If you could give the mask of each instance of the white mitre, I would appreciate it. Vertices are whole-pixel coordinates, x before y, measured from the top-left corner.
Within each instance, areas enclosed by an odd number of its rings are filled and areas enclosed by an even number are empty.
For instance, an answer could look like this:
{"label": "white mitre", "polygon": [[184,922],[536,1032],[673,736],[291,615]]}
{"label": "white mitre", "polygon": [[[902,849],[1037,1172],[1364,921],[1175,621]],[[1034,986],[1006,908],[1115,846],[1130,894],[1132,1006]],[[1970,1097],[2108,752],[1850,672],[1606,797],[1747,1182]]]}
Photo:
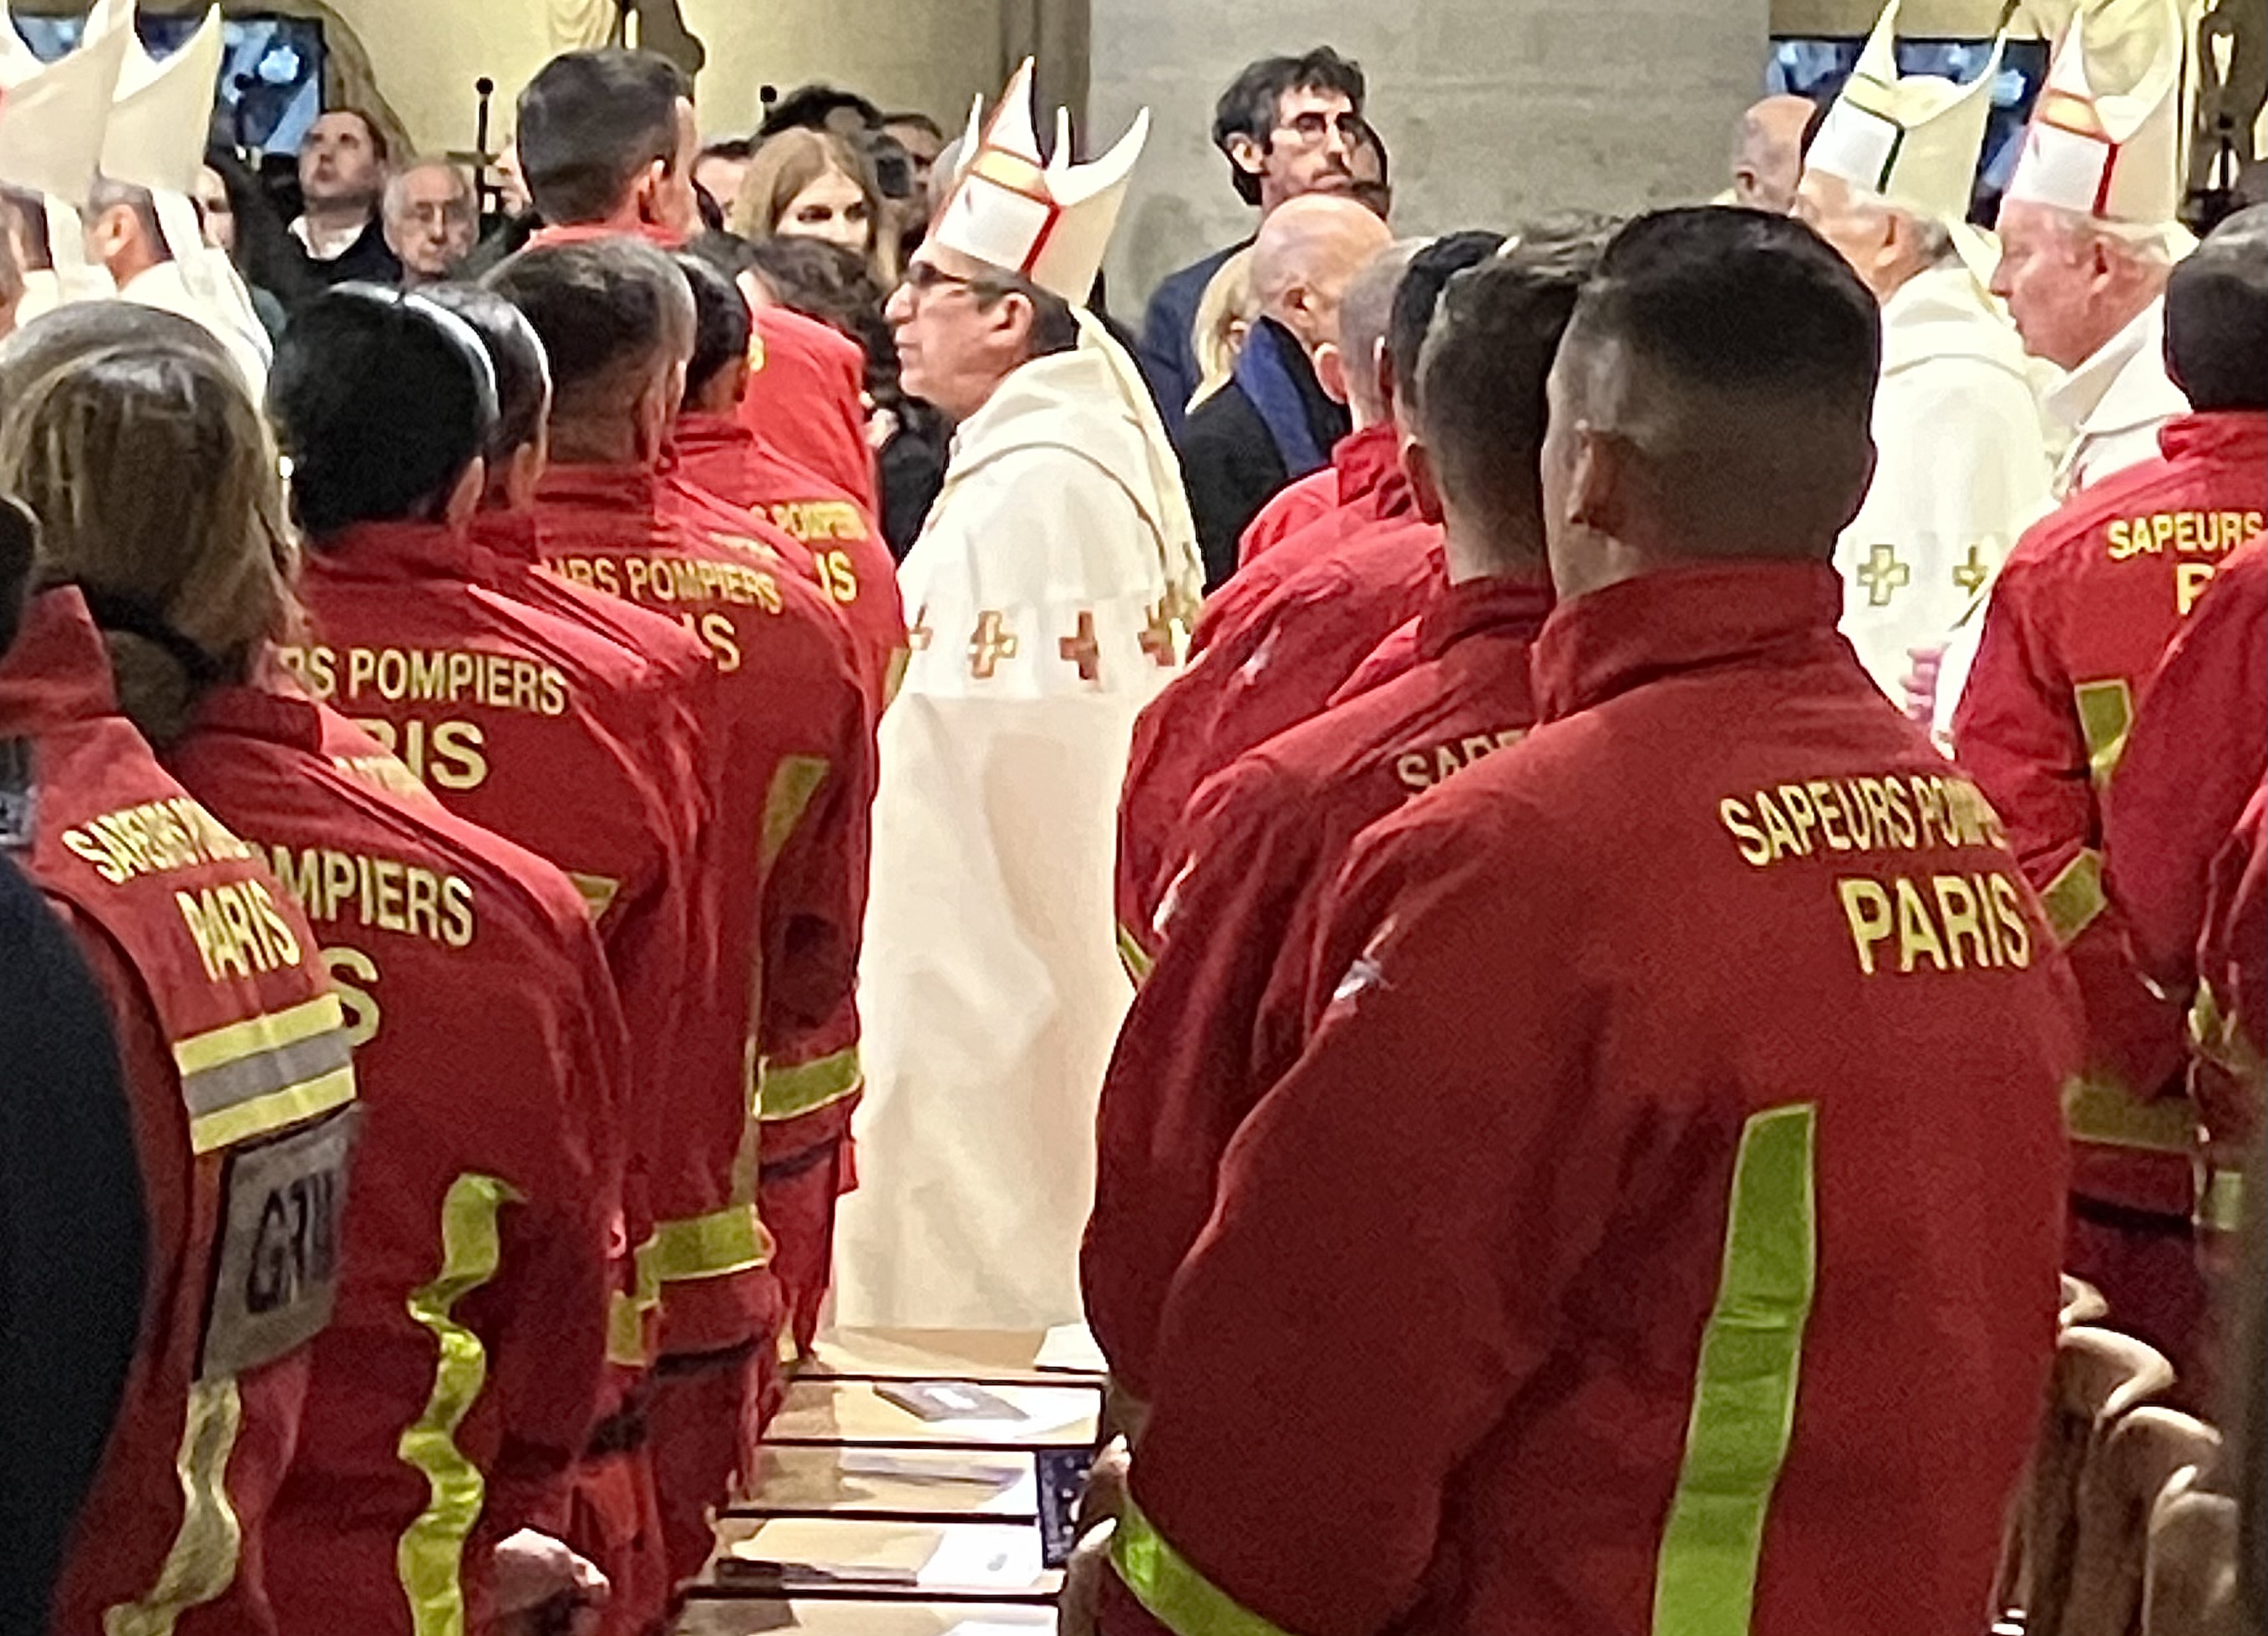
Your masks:
{"label": "white mitre", "polygon": [[1919,217],[1955,225],[1965,221],[1991,113],[1992,85],[1999,71],[2006,35],[1999,36],[1982,75],[1965,85],[1932,75],[1900,76],[1894,54],[1900,0],[1889,0],[1849,79],[1828,113],[1806,155],[1806,167],[1833,176]]}
{"label": "white mitre", "polygon": [[[2185,45],[2185,25],[2173,0],[2095,0],[2073,15],[2058,43],[2006,198],[2048,205],[2124,228],[2154,229],[2175,225],[2183,199],[2181,82]],[[2139,62],[2143,66],[2128,90],[2105,93],[2096,87],[2110,79],[2108,59]]]}
{"label": "white mitre", "polygon": [[110,282],[101,269],[86,265],[81,213],[98,173],[106,122],[123,61],[126,40],[111,32],[89,31],[77,48],[54,63],[40,63],[5,17],[0,17],[0,182],[41,195],[52,272],[26,270],[25,299],[18,315],[25,322],[66,299],[85,298],[107,292]]}
{"label": "white mitre", "polygon": [[1057,140],[1051,161],[1042,162],[1032,102],[1033,61],[1027,57],[1010,81],[988,122],[982,122],[982,98],[974,105],[952,191],[928,234],[931,241],[1020,276],[1079,307],[1086,304],[1101,264],[1149,125],[1146,107],[1111,151],[1089,165],[1071,163],[1068,113],[1058,110]]}

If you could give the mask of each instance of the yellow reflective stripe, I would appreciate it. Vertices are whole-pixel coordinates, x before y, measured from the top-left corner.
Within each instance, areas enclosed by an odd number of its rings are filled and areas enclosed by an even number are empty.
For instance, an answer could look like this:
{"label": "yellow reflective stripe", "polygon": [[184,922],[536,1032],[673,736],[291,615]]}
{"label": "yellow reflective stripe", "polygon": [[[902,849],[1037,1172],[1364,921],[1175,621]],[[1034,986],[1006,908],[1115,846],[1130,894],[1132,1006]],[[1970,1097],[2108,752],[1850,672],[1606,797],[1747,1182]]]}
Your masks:
{"label": "yellow reflective stripe", "polygon": [[2242,1224],[2245,1178],[2242,1171],[2224,1168],[2212,1170],[2200,1196],[2195,1216],[2196,1225],[2205,1231],[2217,1233],[2236,1233]]}
{"label": "yellow reflective stripe", "polygon": [[182,1613],[217,1600],[235,1582],[242,1544],[241,1526],[225,1488],[226,1469],[242,1426],[242,1401],[233,1376],[196,1383],[189,1391],[175,1470],[182,1503],[182,1519],[154,1586],[144,1599],[108,1608],[103,1618],[104,1636],[171,1636]]}
{"label": "yellow reflective stripe", "polygon": [[2191,1154],[2198,1147],[2195,1107],[2185,1096],[2169,1096],[2146,1102],[2135,1097],[2122,1083],[2099,1077],[2081,1076],[2066,1082],[2062,1094],[2066,1133],[2073,1141],[2173,1153]]}
{"label": "yellow reflective stripe", "polygon": [[1747,1636],[1749,1632],[1766,1516],[1792,1440],[1804,1334],[1816,1289],[1818,1252],[1815,1181],[1816,1108],[1795,1104],[1760,1112],[1745,1123],[1736,1160],[1718,1296],[1704,1333],[1683,1459],[1659,1556],[1652,1628],[1655,1636]]}
{"label": "yellow reflective stripe", "polygon": [[768,867],[779,857],[829,772],[829,763],[819,757],[794,755],[784,758],[776,770],[767,792],[762,816],[760,860]]}
{"label": "yellow reflective stripe", "polygon": [[343,1026],[342,1008],[336,995],[326,994],[282,1011],[251,1018],[176,1042],[173,1049],[177,1068],[184,1077],[221,1066],[255,1054],[280,1050]]}
{"label": "yellow reflective stripe", "polygon": [[496,1177],[469,1173],[457,1176],[446,1195],[441,1212],[442,1264],[435,1279],[409,1295],[409,1316],[433,1334],[438,1345],[434,1381],[424,1411],[400,1436],[397,1456],[426,1478],[429,1502],[396,1543],[396,1566],[416,1636],[464,1636],[466,1620],[461,1566],[464,1544],[481,1513],[486,1490],[482,1475],[456,1446],[453,1436],[485,1385],[488,1360],[481,1339],[453,1317],[455,1304],[494,1278],[500,1262],[499,1216],[503,1206],[520,1195]]}
{"label": "yellow reflective stripe", "polygon": [[2081,851],[2040,894],[2050,927],[2060,945],[2067,947],[2108,907],[2102,884],[2103,862],[2101,854],[2090,849]]}
{"label": "yellow reflective stripe", "polygon": [[1112,1540],[1110,1559],[1120,1579],[1152,1617],[1177,1636],[1288,1636],[1282,1629],[1242,1606],[1199,1573],[1154,1527],[1130,1497],[1124,1501]]}
{"label": "yellow reflective stripe", "polygon": [[2131,688],[2123,678],[2080,683],[2074,688],[2074,697],[2089,758],[2091,775],[2098,789],[2106,786],[2119,762],[2132,723],[2133,704]]}
{"label": "yellow reflective stripe", "polygon": [[782,1067],[767,1060],[762,1066],[760,1095],[762,1117],[775,1121],[795,1117],[843,1100],[863,1087],[863,1074],[858,1050],[856,1046],[794,1067]]}
{"label": "yellow reflective stripe", "polygon": [[2201,983],[2193,1000],[2188,1021],[2192,1046],[2198,1056],[2257,1092],[2268,1087],[2268,1065],[2241,1028],[2234,1014],[2225,1011],[2209,983]]}
{"label": "yellow reflective stripe", "polygon": [[355,1083],[351,1068],[342,1068],[190,1121],[192,1151],[202,1155],[326,1113],[355,1101]]}
{"label": "yellow reflective stripe", "polygon": [[615,1291],[609,1296],[607,1355],[608,1363],[623,1368],[642,1368],[651,1361],[644,1311],[637,1301],[624,1292]]}
{"label": "yellow reflective stripe", "polygon": [[620,881],[608,878],[571,872],[569,877],[584,901],[587,916],[594,924],[604,917],[620,888]]}
{"label": "yellow reflective stripe", "polygon": [[658,1224],[651,1248],[652,1269],[664,1284],[725,1276],[768,1264],[772,1252],[771,1242],[751,1205],[743,1203],[700,1217],[679,1219]]}
{"label": "yellow reflective stripe", "polygon": [[1138,987],[1147,979],[1154,965],[1154,961],[1130,930],[1122,923],[1116,926],[1117,948],[1122,963],[1133,984]]}

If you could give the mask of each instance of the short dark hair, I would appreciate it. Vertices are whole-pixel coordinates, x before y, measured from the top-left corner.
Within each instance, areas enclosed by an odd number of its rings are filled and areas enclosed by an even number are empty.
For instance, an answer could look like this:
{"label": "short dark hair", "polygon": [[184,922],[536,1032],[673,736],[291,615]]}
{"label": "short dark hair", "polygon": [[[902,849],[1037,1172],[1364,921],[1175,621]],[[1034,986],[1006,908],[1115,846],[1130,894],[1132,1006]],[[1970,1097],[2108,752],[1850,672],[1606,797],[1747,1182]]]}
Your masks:
{"label": "short dark hair", "polygon": [[869,259],[841,246],[816,239],[774,236],[753,242],[729,234],[714,233],[699,236],[686,249],[733,279],[744,272],[754,274],[779,306],[825,324],[858,344],[867,357],[866,387],[885,407],[895,400],[898,365],[894,338],[882,312],[888,294],[877,284]]}
{"label": "short dark hair", "polygon": [[[1334,92],[1345,96],[1360,115],[1366,98],[1366,82],[1360,64],[1322,45],[1299,56],[1278,55],[1255,61],[1244,68],[1217,101],[1211,131],[1213,145],[1228,157],[1232,137],[1242,135],[1265,145],[1271,136],[1282,97],[1297,90]],[[1241,198],[1248,204],[1258,204],[1261,193],[1257,181],[1229,159],[1232,180]]]}
{"label": "short dark hair", "polygon": [[518,151],[522,172],[537,210],[554,226],[597,222],[611,215],[639,174],[653,162],[674,163],[678,148],[677,103],[688,94],[683,76],[673,63],[654,53],[609,48],[566,53],[551,59],[527,85],[518,100]]}
{"label": "short dark hair", "polygon": [[1384,341],[1384,358],[1395,398],[1412,412],[1419,407],[1415,394],[1420,390],[1419,363],[1426,335],[1447,285],[1455,276],[1494,255],[1505,242],[1505,235],[1484,230],[1466,230],[1440,236],[1415,254],[1396,285]]}
{"label": "short dark hair", "polygon": [[482,453],[494,465],[504,461],[537,439],[542,431],[550,397],[549,365],[541,338],[520,310],[497,293],[474,284],[443,283],[424,286],[418,293],[460,319],[480,342],[493,372],[498,410],[495,426]]}
{"label": "short dark hair", "polygon": [[637,239],[612,237],[526,249],[491,270],[482,284],[519,307],[541,340],[550,365],[556,403],[571,413],[585,404],[610,405],[674,346],[682,344],[693,328],[692,298],[683,276],[669,255]]}
{"label": "short dark hair", "polygon": [[363,125],[375,158],[381,165],[390,162],[392,144],[377,120],[365,109],[350,105],[322,109],[317,118],[335,114],[344,114],[353,117]]}
{"label": "short dark hair", "polygon": [[302,527],[317,541],[357,523],[428,518],[468,468],[486,448],[497,417],[495,382],[486,353],[462,321],[416,294],[350,283],[302,304],[278,343],[269,381],[268,408],[283,453],[291,461],[293,507]]}
{"label": "short dark hair", "polygon": [[691,291],[695,311],[694,347],[688,368],[684,402],[688,407],[719,373],[748,354],[754,322],[746,299],[733,280],[704,257],[681,253],[674,257]]}
{"label": "short dark hair", "polygon": [[836,115],[848,113],[860,129],[876,129],[885,122],[878,106],[861,94],[816,82],[790,91],[768,107],[756,133],[756,143],[787,129],[842,129]]}
{"label": "short dark hair", "polygon": [[[1827,551],[1863,493],[1871,444],[1869,426],[1881,358],[1880,306],[1842,256],[1808,227],[1787,216],[1734,207],[1702,206],[1660,210],[1636,218],[1613,239],[1578,304],[1564,347],[1575,400],[1609,431],[1641,450],[1677,498],[1684,536],[1695,554],[1764,555],[1777,543]],[[1599,388],[1609,357],[1616,370],[1614,398],[1601,402]]]}
{"label": "short dark hair", "polygon": [[734,162],[743,162],[754,157],[755,144],[751,140],[745,138],[730,138],[710,143],[700,149],[697,158],[703,160],[714,158]]}
{"label": "short dark hair", "polygon": [[1602,216],[1570,215],[1545,219],[1515,235],[1502,250],[1449,278],[1423,346],[1413,384],[1424,436],[1444,487],[1456,502],[1520,526],[1517,534],[1540,542],[1543,525],[1540,452],[1547,419],[1547,381],[1560,341],[1585,284],[1593,275],[1616,225]]}
{"label": "short dark hair", "polygon": [[2268,205],[2253,205],[2228,216],[2170,275],[2165,298],[2165,351],[2169,371],[2198,412],[2268,410]]}

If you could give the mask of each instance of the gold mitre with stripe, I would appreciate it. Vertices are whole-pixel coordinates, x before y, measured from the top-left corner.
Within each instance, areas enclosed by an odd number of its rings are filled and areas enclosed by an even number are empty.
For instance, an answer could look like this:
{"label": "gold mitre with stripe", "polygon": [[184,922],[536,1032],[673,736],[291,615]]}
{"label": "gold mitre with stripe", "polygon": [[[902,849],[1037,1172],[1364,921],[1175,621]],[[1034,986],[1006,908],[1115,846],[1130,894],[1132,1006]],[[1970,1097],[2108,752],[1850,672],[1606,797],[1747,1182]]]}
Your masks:
{"label": "gold mitre with stripe", "polygon": [[1807,167],[1839,179],[1923,217],[1955,223],[1965,220],[1992,107],[1992,89],[1999,70],[2007,36],[1997,38],[1984,72],[1966,85],[1933,75],[1900,76],[1894,55],[1900,0],[1889,0],[1849,79],[1826,116],[1806,157]]}
{"label": "gold mitre with stripe", "polygon": [[1089,165],[1072,165],[1069,114],[1058,108],[1055,154],[1042,162],[1032,104],[1033,63],[1027,57],[1016,71],[986,122],[980,97],[973,109],[953,191],[930,232],[932,241],[1020,276],[1077,306],[1084,306],[1103,260],[1132,171],[1145,142],[1150,115],[1145,108],[1111,151]]}
{"label": "gold mitre with stripe", "polygon": [[2182,77],[2186,28],[2173,0],[2088,0],[2068,21],[2052,58],[2007,197],[2052,206],[2107,222],[2137,227],[2155,227],[2176,222],[2182,200]]}

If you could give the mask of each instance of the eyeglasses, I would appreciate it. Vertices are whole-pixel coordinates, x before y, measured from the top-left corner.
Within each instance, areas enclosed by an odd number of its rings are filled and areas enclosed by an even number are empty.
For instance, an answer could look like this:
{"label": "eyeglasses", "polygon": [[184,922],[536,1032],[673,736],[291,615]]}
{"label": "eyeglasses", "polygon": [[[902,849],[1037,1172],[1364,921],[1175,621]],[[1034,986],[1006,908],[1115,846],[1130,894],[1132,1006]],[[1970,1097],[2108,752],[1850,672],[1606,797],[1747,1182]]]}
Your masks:
{"label": "eyeglasses", "polygon": [[906,269],[902,284],[915,302],[918,303],[939,292],[952,289],[966,289],[981,303],[998,297],[998,287],[988,278],[952,274],[932,263],[916,262]]}
{"label": "eyeglasses", "polygon": [[1359,114],[1348,113],[1335,116],[1320,111],[1308,111],[1277,127],[1277,131],[1294,137],[1300,145],[1312,148],[1323,144],[1335,132],[1350,151],[1360,146],[1367,135],[1366,123]]}

